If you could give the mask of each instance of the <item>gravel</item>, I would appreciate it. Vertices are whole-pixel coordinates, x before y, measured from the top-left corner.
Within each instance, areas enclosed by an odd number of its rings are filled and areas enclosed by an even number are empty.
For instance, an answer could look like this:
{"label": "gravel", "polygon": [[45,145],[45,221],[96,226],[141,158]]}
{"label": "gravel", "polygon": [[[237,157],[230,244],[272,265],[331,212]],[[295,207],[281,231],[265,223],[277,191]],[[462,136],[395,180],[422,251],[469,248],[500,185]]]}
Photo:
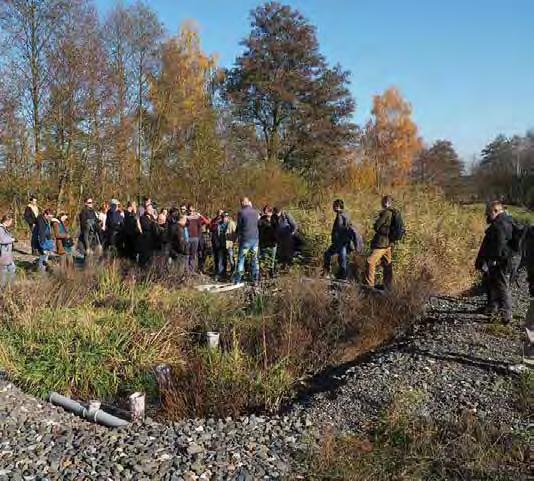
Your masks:
{"label": "gravel", "polygon": [[179,481],[212,480],[254,481],[265,479],[306,479],[305,475],[299,476],[298,460],[313,446],[327,427],[343,432],[366,431],[377,421],[382,411],[400,394],[417,391],[421,398],[418,408],[422,416],[450,419],[467,410],[491,422],[506,423],[513,429],[525,429],[527,421],[515,407],[515,375],[507,371],[507,366],[520,361],[522,334],[519,320],[524,315],[527,300],[521,293],[515,292],[517,317],[510,327],[501,328],[476,312],[482,305],[482,298],[436,298],[431,301],[421,323],[409,334],[395,344],[337,372],[322,382],[322,390],[303,398],[284,415],[270,416],[249,416],[236,419],[194,419],[165,424],[151,420],[114,430],[90,423],[48,403],[28,396],[6,380],[0,380],[0,480],[164,480]]}

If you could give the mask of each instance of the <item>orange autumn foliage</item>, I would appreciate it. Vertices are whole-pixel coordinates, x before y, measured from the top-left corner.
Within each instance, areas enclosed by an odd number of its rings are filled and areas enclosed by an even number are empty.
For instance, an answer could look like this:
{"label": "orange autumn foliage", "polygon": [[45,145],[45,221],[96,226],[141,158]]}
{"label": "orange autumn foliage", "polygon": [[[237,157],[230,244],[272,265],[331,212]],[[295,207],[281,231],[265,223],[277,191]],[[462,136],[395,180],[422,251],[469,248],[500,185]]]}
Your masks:
{"label": "orange autumn foliage", "polygon": [[419,135],[417,126],[411,117],[412,112],[411,105],[405,101],[396,87],[390,87],[381,95],[375,95],[373,101],[372,118],[366,126],[365,137],[365,143],[368,163],[374,164],[377,176],[377,184],[403,185],[408,182],[414,159],[422,148],[422,141]]}

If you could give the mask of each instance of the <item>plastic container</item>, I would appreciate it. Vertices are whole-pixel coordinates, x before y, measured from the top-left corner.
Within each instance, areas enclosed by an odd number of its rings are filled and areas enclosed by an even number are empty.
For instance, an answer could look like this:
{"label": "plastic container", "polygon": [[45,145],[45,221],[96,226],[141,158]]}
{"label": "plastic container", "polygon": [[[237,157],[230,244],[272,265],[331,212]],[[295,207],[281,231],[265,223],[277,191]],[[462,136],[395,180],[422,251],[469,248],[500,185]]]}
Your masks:
{"label": "plastic container", "polygon": [[207,343],[210,350],[216,350],[219,348],[220,340],[220,334],[217,332],[212,331],[208,331],[206,336],[207,340]]}

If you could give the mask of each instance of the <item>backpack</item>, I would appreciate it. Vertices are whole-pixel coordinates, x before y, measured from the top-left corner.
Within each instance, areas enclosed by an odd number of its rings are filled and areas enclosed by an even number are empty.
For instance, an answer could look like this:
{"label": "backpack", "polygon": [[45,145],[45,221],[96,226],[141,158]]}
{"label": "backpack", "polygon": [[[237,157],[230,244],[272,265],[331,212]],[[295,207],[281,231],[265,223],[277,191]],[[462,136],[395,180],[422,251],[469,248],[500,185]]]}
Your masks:
{"label": "backpack", "polygon": [[350,241],[349,250],[354,251],[360,254],[364,251],[364,242],[362,237],[358,231],[353,225],[348,225],[348,233]]}
{"label": "backpack", "polygon": [[389,240],[394,243],[400,241],[404,238],[406,231],[404,222],[400,212],[392,208],[392,218],[390,227],[389,232]]}
{"label": "backpack", "polygon": [[348,217],[343,216],[343,220],[347,234],[349,242],[349,251],[354,251],[361,255],[364,249],[364,242],[362,237],[358,231],[347,218]]}
{"label": "backpack", "polygon": [[512,236],[508,243],[512,256],[523,255],[525,247],[525,240],[529,231],[529,227],[514,219],[511,220],[512,228]]}

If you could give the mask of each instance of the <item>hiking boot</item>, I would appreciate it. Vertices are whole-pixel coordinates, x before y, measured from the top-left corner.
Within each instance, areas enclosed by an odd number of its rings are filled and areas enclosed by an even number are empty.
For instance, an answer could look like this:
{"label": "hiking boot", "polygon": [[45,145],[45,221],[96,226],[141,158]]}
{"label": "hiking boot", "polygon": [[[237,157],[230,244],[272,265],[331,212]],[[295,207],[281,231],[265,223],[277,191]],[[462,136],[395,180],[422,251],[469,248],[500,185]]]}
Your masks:
{"label": "hiking boot", "polygon": [[524,345],[523,360],[523,364],[524,364],[530,367],[534,368],[534,344],[531,343],[527,340]]}

